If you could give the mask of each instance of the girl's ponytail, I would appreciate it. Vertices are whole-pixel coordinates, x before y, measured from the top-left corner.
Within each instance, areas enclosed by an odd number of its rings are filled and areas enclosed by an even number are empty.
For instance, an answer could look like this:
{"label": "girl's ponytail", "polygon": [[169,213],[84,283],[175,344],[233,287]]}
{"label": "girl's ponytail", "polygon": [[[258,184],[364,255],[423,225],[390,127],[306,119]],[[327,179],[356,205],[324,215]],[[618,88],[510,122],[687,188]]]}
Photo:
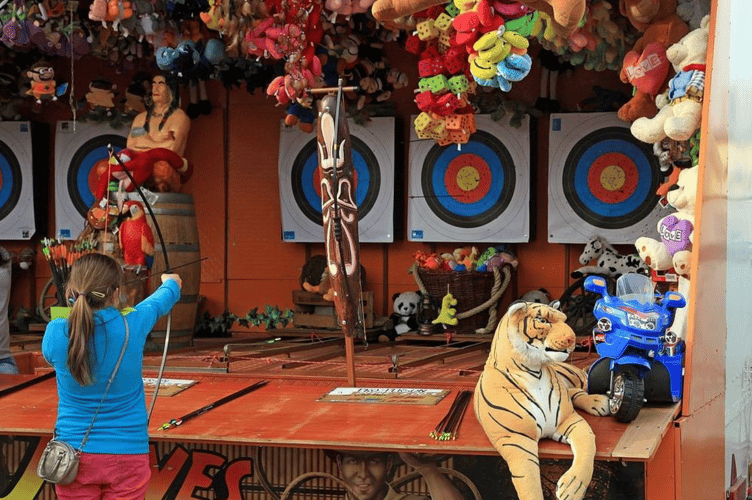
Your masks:
{"label": "girl's ponytail", "polygon": [[91,352],[89,347],[92,343],[94,324],[93,312],[84,294],[73,293],[71,297],[73,301],[72,308],[68,320],[70,335],[67,354],[67,364],[73,378],[81,385],[90,385],[94,382],[92,377]]}
{"label": "girl's ponytail", "polygon": [[68,320],[69,339],[67,354],[67,366],[73,378],[81,385],[91,385],[96,382],[93,378],[94,313],[98,310],[111,305],[114,294],[122,282],[122,271],[119,264],[112,258],[106,255],[93,253],[85,255],[75,262],[68,281],[65,295],[72,307]]}

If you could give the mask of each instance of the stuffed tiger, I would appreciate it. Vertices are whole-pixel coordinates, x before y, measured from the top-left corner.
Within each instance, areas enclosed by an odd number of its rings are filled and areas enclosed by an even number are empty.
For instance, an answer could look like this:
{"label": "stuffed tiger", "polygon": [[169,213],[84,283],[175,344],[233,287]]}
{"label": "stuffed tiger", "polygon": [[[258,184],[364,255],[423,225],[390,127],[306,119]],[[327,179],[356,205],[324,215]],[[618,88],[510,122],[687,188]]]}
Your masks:
{"label": "stuffed tiger", "polygon": [[586,391],[587,378],[585,372],[573,366],[561,363],[574,348],[575,334],[565,322],[566,315],[552,306],[537,303],[517,302],[512,304],[497,328],[489,356],[475,390],[474,405],[476,416],[492,443],[507,463],[512,475],[512,480],[520,500],[543,500],[538,453],[538,439],[547,438],[570,444],[574,457],[573,464],[557,483],[557,497],[561,500],[581,500],[584,495],[592,477],[595,448],[595,436],[586,421],[574,410],[573,405],[591,414],[604,416],[609,414],[608,399],[603,395],[589,395]]}

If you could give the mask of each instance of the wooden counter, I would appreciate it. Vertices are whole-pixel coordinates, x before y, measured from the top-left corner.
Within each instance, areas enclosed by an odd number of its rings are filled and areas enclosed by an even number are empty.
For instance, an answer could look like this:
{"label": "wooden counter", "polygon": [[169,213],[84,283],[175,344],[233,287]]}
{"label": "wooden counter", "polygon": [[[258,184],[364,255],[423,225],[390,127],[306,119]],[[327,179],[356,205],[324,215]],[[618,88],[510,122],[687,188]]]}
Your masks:
{"label": "wooden counter", "polygon": [[[196,443],[225,443],[287,447],[388,450],[474,455],[497,455],[470,409],[466,414],[456,440],[439,442],[429,437],[429,433],[449,410],[456,390],[462,388],[473,389],[474,382],[444,384],[397,380],[360,381],[359,387],[411,387],[451,389],[451,393],[436,405],[409,405],[318,402],[319,398],[335,387],[345,385],[343,380],[273,379],[265,387],[197,417],[176,428],[165,431],[157,430],[163,423],[193,411],[260,380],[258,376],[223,374],[170,373],[168,378],[198,380],[197,384],[173,396],[159,397],[149,426],[151,440]],[[596,434],[597,458],[603,460],[650,461],[655,455],[664,436],[679,412],[679,404],[665,406],[646,406],[631,424],[620,424],[611,417],[584,416]],[[48,379],[0,398],[0,433],[14,435],[51,435],[55,420],[57,397],[54,379]],[[572,457],[569,446],[543,439],[540,444],[541,457],[558,458]],[[15,376],[10,380],[0,376],[0,387],[7,387],[32,376]]]}

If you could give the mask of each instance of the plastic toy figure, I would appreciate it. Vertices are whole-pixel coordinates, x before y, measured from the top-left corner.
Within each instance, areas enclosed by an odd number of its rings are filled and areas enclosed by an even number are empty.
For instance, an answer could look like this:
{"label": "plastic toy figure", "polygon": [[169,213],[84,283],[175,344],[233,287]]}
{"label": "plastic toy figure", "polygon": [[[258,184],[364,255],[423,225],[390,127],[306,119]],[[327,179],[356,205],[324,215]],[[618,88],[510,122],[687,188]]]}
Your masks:
{"label": "plastic toy figure", "polygon": [[684,344],[675,333],[667,329],[672,324],[676,310],[686,305],[685,297],[676,292],[668,292],[663,296],[654,292],[654,286],[649,277],[635,273],[627,273],[617,280],[615,297],[608,293],[606,278],[599,276],[587,277],[584,284],[586,290],[601,294],[602,298],[597,301],[593,312],[598,321],[594,332],[597,353],[601,356],[589,369],[588,384],[590,393],[604,393],[608,395],[611,412],[619,421],[630,422],[636,418],[645,400],[652,402],[678,402],[682,395]]}

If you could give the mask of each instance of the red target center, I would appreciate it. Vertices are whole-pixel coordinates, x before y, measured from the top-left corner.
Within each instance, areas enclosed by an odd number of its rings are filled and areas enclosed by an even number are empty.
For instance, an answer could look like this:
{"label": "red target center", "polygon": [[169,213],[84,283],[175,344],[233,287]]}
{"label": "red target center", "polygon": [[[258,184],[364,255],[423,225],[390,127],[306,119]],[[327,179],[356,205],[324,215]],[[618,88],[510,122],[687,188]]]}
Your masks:
{"label": "red target center", "polygon": [[0,190],[2,189],[3,185],[3,175],[1,170],[0,172]]}
{"label": "red target center", "polygon": [[621,153],[612,152],[601,155],[591,166],[588,172],[588,188],[597,199],[605,203],[614,204],[621,203],[630,197],[634,193],[639,181],[639,175],[636,165],[632,159]]}
{"label": "red target center", "polygon": [[491,185],[491,171],[486,161],[482,158],[474,154],[461,154],[450,161],[444,176],[444,181],[447,191],[452,198],[461,203],[471,204],[477,202],[485,197],[489,192]]}

